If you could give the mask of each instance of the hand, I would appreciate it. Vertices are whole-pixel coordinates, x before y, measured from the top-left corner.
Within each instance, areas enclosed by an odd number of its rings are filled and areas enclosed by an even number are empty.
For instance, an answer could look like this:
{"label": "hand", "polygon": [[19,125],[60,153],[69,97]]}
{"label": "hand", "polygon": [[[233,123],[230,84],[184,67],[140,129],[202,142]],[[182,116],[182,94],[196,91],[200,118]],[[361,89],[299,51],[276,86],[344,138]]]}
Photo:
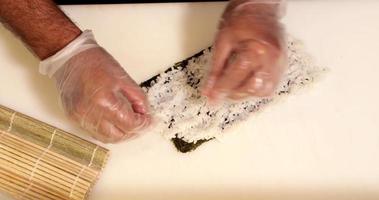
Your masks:
{"label": "hand", "polygon": [[277,4],[267,4],[252,0],[248,1],[241,1],[235,0],[230,3],[225,11],[217,33],[214,48],[213,63],[206,83],[202,93],[211,100],[215,100],[224,98],[235,99],[242,99],[251,96],[263,97],[271,95],[275,89],[286,67],[286,50],[284,39],[284,32],[279,20],[279,9]]}
{"label": "hand", "polygon": [[114,143],[135,136],[139,130],[149,124],[148,103],[143,92],[111,55],[109,55],[102,47],[95,47],[84,51],[74,56],[62,67],[54,74],[60,94],[62,104],[64,109],[70,118],[77,122],[84,128],[90,131],[95,138],[103,142],[109,142]]}
{"label": "hand", "polygon": [[91,31],[86,30],[62,49],[52,56],[44,60],[40,64],[40,72],[56,79],[57,86],[60,96],[62,105],[67,115],[72,119],[77,122],[85,129],[91,132],[93,137],[103,142],[116,142],[133,137],[138,135],[139,131],[150,123],[149,106],[146,97],[141,89],[123,69],[117,61],[102,48],[98,45]]}

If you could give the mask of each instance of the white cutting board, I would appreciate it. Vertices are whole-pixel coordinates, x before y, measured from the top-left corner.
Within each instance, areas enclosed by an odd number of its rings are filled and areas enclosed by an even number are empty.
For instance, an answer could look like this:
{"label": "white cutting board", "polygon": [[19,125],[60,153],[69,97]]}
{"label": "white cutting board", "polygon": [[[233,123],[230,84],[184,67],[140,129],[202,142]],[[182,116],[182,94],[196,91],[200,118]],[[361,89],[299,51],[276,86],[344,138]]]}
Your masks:
{"label": "white cutting board", "polygon": [[[229,134],[221,141],[214,141],[204,145],[193,153],[183,154],[176,152],[171,143],[155,133],[149,133],[138,139],[116,145],[106,145],[111,151],[112,155],[98,183],[90,196],[90,200],[159,199],[346,199],[379,199],[379,61],[379,1],[336,1],[291,1],[284,21],[290,33],[303,40],[318,64],[329,67],[330,71],[322,80],[309,89],[284,99],[284,101],[269,107]],[[140,82],[211,44],[218,20],[225,3],[197,3],[190,4],[109,5],[95,6],[67,6],[63,7],[70,17],[83,28],[93,29],[99,42],[114,55],[131,75]],[[68,121],[64,116],[57,103],[57,93],[51,80],[38,74],[37,61],[10,33],[0,27],[0,104],[4,105],[69,131],[83,136],[84,132]],[[8,199],[1,195],[0,199]]]}

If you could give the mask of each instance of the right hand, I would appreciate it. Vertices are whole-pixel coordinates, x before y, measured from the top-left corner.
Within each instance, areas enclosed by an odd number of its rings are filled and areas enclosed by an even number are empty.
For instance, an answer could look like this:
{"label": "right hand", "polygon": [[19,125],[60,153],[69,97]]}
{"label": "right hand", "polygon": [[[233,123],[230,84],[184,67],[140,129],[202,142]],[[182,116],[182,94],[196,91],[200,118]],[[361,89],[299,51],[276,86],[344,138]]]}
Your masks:
{"label": "right hand", "polygon": [[213,62],[207,81],[203,90],[203,94],[207,96],[209,100],[217,101],[225,98],[239,100],[253,96],[258,97],[263,97],[270,96],[275,90],[286,67],[286,49],[284,35],[284,30],[279,21],[281,0],[261,1],[263,0],[234,0],[230,2],[223,15],[215,41],[214,49]]}
{"label": "right hand", "polygon": [[150,124],[149,105],[145,95],[141,89],[124,70],[116,60],[101,47],[96,47],[85,50],[70,58],[53,76],[56,80],[58,90],[60,94],[61,102],[66,113],[70,118],[80,124],[81,127],[91,132],[94,138],[106,143],[114,143],[137,136],[140,130]]}

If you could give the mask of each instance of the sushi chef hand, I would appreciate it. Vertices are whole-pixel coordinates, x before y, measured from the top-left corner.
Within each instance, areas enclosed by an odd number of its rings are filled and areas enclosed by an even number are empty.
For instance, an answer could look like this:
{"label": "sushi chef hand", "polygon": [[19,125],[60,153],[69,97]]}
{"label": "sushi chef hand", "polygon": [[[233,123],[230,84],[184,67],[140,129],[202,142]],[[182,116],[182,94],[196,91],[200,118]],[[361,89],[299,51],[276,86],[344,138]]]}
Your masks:
{"label": "sushi chef hand", "polygon": [[54,78],[60,95],[62,105],[67,115],[85,129],[91,132],[93,137],[103,142],[110,143],[116,142],[136,136],[141,129],[149,124],[150,118],[149,113],[148,103],[142,90],[124,70],[116,60],[101,47],[96,42],[91,31],[85,31],[78,37],[64,48],[54,55],[42,61],[40,67],[41,72]]}
{"label": "sushi chef hand", "polygon": [[262,97],[271,95],[275,89],[286,67],[286,48],[284,38],[284,31],[279,21],[281,15],[283,3],[281,0],[231,0],[229,4],[224,12],[215,41],[214,48],[213,62],[203,92],[210,100],[216,100],[225,98],[234,99],[240,99],[252,96]]}
{"label": "sushi chef hand", "polygon": [[91,31],[81,31],[52,0],[0,0],[0,21],[15,34],[19,36],[34,54],[42,61],[40,65],[40,72],[54,78],[60,95],[62,106],[69,117],[91,132],[95,138],[104,142],[115,142],[136,136],[142,128],[148,125],[150,119],[147,100],[141,89],[123,69],[117,61],[96,43]]}

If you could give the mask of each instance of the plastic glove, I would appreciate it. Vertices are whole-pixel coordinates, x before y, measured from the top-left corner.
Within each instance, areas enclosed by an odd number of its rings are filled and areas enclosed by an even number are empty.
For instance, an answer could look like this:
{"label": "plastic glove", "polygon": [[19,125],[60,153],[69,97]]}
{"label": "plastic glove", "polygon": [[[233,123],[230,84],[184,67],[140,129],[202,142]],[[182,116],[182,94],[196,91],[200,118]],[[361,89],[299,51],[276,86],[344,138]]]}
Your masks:
{"label": "plastic glove", "polygon": [[91,132],[93,137],[103,142],[109,142],[114,143],[137,135],[138,131],[149,124],[150,118],[148,111],[148,103],[144,94],[140,88],[124,70],[117,61],[96,43],[91,31],[85,31],[80,36],[59,52],[51,57],[41,62],[40,67],[40,72],[54,78],[59,92],[62,105],[67,115],[72,119],[77,122],[85,129]]}
{"label": "plastic glove", "polygon": [[210,100],[214,100],[226,98],[233,99],[240,99],[252,96],[259,96],[257,97],[269,96],[275,89],[286,67],[286,48],[284,38],[284,31],[279,21],[284,3],[279,0],[232,0],[225,10],[220,23],[214,46],[213,64],[208,75],[208,79],[203,89],[203,94],[207,96]]}

